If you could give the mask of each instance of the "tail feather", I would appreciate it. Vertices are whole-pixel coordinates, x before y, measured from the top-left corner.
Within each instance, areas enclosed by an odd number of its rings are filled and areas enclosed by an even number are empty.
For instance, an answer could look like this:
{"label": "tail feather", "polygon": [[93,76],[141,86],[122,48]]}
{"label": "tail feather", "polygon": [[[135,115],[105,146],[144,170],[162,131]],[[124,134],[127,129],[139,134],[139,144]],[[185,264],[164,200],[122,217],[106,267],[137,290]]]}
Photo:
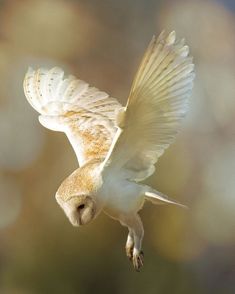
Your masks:
{"label": "tail feather", "polygon": [[155,190],[151,191],[151,192],[149,191],[145,192],[145,199],[152,202],[154,204],[171,204],[179,206],[179,207],[187,209],[188,208],[187,206],[180,203],[176,201],[171,199],[167,196],[162,193]]}

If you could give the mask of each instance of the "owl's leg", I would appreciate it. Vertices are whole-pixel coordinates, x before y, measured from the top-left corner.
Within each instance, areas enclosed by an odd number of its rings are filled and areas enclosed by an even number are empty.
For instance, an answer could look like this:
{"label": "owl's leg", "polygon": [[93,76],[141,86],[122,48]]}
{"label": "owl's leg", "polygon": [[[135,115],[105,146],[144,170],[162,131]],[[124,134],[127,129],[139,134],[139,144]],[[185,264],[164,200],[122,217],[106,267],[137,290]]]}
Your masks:
{"label": "owl's leg", "polygon": [[126,247],[125,245],[126,250],[126,254],[129,259],[132,260],[133,254],[134,242],[134,238],[133,234],[131,230],[129,230],[129,233],[127,238]]}
{"label": "owl's leg", "polygon": [[129,230],[129,234],[127,239],[126,248],[127,255],[132,261],[134,267],[138,272],[140,268],[142,265],[143,267],[143,253],[141,250],[142,244],[142,240],[144,235],[144,231],[143,227],[142,222],[138,214],[136,214],[123,219],[122,219],[121,223],[126,226],[127,226]]}

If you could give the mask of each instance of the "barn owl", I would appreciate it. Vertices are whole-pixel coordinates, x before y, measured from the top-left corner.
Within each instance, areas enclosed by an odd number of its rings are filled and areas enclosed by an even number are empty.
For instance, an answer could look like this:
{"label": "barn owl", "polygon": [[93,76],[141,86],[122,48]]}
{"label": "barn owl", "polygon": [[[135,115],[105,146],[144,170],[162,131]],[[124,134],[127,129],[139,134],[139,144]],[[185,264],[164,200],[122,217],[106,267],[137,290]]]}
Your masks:
{"label": "barn owl", "polygon": [[50,69],[40,68],[36,70],[29,68],[24,80],[24,92],[29,103],[39,114],[39,121],[44,127],[56,131],[65,132],[76,154],[79,166],[76,170],[63,181],[56,193],[56,199],[73,226],[79,226],[87,224],[94,219],[102,211],[129,229],[126,245],[126,253],[136,270],[140,269],[143,264],[142,242],[144,231],[140,217],[138,213],[142,208],[146,199],[155,204],[169,204],[182,205],[141,182],[155,172],[154,165],[167,147],[172,143],[179,128],[180,123],[187,110],[188,100],[191,93],[194,76],[194,66],[189,55],[189,48],[184,44],[184,40],[178,40],[174,31],[169,34],[162,32],[158,38],[153,37],[145,53],[132,85],[125,108],[115,99],[71,75],[65,78],[63,70],[57,67]]}

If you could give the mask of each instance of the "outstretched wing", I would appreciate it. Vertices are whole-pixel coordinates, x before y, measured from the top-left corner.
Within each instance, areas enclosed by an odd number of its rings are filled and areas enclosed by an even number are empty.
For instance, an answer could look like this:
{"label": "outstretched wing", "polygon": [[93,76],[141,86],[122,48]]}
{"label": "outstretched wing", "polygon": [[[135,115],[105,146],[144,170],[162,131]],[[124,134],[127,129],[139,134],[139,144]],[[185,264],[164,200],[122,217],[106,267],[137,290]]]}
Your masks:
{"label": "outstretched wing", "polygon": [[65,133],[73,147],[80,165],[84,164],[91,159],[96,158],[104,158],[109,150],[112,140],[117,129],[115,126],[115,117],[118,110],[121,106],[116,99],[109,97],[108,94],[88,85],[87,83],[72,76],[63,79],[65,73],[59,68],[56,67],[49,70],[41,68],[37,70],[29,68],[24,80],[24,91],[28,101],[34,109],[40,113],[39,120],[42,125],[51,130],[60,131]]}
{"label": "outstretched wing", "polygon": [[113,168],[123,168],[126,177],[137,181],[145,179],[155,171],[154,165],[158,159],[173,140],[179,128],[180,123],[187,110],[188,99],[191,93],[194,76],[193,69],[192,58],[188,57],[189,47],[184,45],[184,40],[176,40],[175,31],[167,35],[163,32],[158,39],[153,38],[145,54],[133,83],[126,107],[119,112],[119,129],[114,139],[108,154],[104,162],[104,166],[108,165]]}

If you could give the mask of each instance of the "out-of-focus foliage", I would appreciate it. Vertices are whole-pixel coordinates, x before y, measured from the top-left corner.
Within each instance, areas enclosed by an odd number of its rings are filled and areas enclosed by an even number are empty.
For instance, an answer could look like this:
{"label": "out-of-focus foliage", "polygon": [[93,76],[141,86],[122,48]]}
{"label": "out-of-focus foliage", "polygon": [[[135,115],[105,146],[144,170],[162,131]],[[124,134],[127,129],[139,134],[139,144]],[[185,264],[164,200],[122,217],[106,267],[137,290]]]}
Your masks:
{"label": "out-of-focus foliage", "polygon": [[[0,2],[0,236],[0,293],[6,294],[51,293],[165,293],[193,294],[200,293],[235,293],[235,216],[235,1],[176,0],[172,1],[142,0],[135,1],[97,0],[78,1],[66,0],[8,0]],[[196,81],[189,112],[177,140],[165,153],[159,162],[156,173],[147,181],[154,187],[188,205],[190,209],[186,211],[173,207],[147,205],[142,212],[145,228],[145,266],[140,274],[134,272],[125,257],[124,250],[126,230],[103,215],[86,227],[77,230],[71,226],[55,201],[54,194],[61,181],[76,168],[75,156],[64,135],[48,131],[38,124],[37,115],[26,101],[22,88],[22,80],[28,66],[36,67],[57,65],[98,87],[125,103],[132,79],[144,50],[153,34],[159,34],[164,27],[169,31],[174,29],[180,37],[185,37],[190,47],[196,66]]]}

